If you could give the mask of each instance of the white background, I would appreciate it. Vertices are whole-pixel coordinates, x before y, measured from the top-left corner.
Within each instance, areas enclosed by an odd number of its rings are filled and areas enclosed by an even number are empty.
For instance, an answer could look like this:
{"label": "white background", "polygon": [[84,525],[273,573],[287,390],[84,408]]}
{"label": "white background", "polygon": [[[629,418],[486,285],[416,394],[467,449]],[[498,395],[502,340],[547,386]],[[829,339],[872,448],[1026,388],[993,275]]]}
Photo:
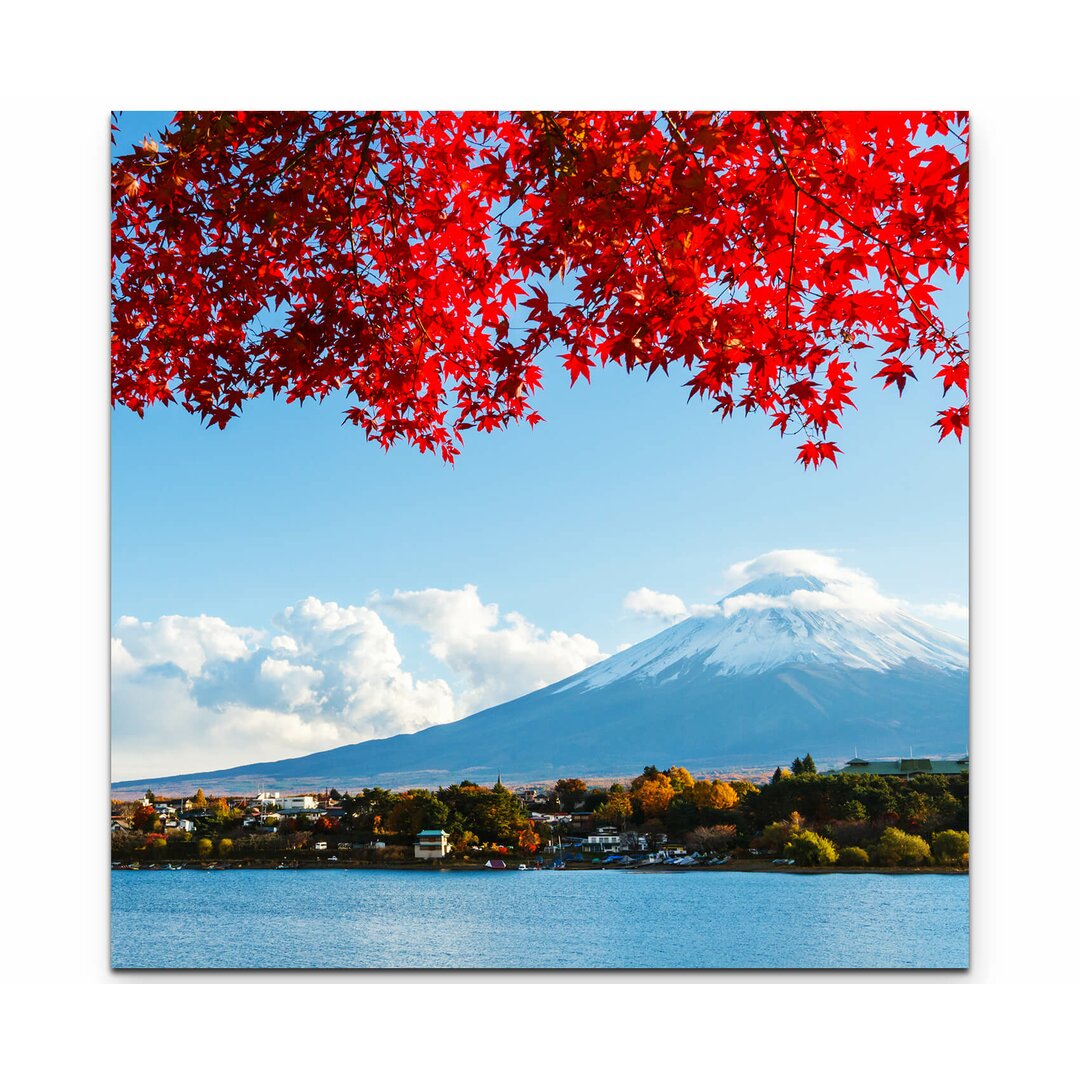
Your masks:
{"label": "white background", "polygon": [[[1000,13],[989,3],[773,3],[735,8],[684,3],[401,4],[190,3],[165,5],[19,5],[5,16],[3,195],[2,461],[4,798],[3,976],[16,991],[5,1054],[24,1075],[61,1076],[86,1067],[173,1077],[196,1067],[213,1072],[345,1068],[427,1074],[457,1071],[664,1073],[690,1066],[825,1074],[938,1075],[970,1063],[1039,1071],[1064,1055],[1071,1033],[1064,998],[1076,978],[1074,779],[1077,764],[1075,399],[1078,152],[1074,17],[1056,4],[1032,1]],[[973,115],[973,785],[972,970],[966,974],[897,973],[113,974],[108,971],[107,793],[108,523],[108,112],[110,108],[367,107],[969,108]],[[578,1034],[594,1016],[617,1035],[593,1040]]]}

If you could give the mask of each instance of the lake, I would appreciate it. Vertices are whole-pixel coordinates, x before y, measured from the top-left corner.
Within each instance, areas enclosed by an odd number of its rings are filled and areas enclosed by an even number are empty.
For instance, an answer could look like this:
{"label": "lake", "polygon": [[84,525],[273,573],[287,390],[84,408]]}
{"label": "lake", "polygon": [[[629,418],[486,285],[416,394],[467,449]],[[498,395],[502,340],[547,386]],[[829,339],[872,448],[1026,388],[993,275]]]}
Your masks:
{"label": "lake", "polygon": [[114,871],[112,875],[112,960],[114,968],[965,968],[968,963],[968,879],[966,875],[800,874],[719,872],[636,873],[611,870],[577,872],[344,870]]}

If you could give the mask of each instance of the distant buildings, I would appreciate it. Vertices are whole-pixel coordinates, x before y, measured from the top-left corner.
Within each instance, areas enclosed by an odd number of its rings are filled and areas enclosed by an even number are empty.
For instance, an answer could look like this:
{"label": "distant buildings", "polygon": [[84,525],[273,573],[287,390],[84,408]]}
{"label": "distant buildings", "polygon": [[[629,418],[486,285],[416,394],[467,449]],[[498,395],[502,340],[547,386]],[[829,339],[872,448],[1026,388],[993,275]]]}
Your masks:
{"label": "distant buildings", "polygon": [[901,758],[889,760],[868,760],[856,757],[850,760],[841,768],[832,773],[852,775],[906,776],[928,774],[956,775],[969,772],[969,759],[966,755],[958,760],[941,760],[925,758]]}
{"label": "distant buildings", "polygon": [[450,847],[448,834],[441,830],[424,830],[419,833],[414,848],[414,857],[418,859],[436,859],[445,857],[450,852]]}
{"label": "distant buildings", "polygon": [[623,839],[614,828],[601,828],[587,836],[582,843],[582,852],[586,854],[593,854],[598,855],[616,853],[624,849]]}
{"label": "distant buildings", "polygon": [[280,812],[284,814],[294,814],[313,813],[318,810],[318,801],[314,795],[307,794],[303,795],[287,796],[280,800]]}

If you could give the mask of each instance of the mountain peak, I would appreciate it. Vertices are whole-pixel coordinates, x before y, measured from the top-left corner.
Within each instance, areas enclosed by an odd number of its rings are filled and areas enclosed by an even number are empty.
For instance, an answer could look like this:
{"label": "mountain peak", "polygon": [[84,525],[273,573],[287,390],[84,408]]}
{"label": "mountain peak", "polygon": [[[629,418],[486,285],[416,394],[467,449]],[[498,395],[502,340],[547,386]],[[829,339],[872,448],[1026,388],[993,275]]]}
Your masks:
{"label": "mountain peak", "polygon": [[947,671],[966,672],[968,665],[967,643],[912,616],[900,603],[840,581],[827,581],[811,574],[781,570],[760,575],[727,595],[712,609],[690,617],[556,685],[555,694],[576,687],[591,690],[623,680],[669,680],[706,673],[712,677],[755,675],[779,668],[810,665],[834,671],[838,668],[884,672],[916,664]]}
{"label": "mountain peak", "polygon": [[825,590],[825,583],[818,578],[800,573],[773,572],[753,580],[728,594],[724,599],[746,595],[763,595],[773,597],[788,596],[797,591],[821,592]]}

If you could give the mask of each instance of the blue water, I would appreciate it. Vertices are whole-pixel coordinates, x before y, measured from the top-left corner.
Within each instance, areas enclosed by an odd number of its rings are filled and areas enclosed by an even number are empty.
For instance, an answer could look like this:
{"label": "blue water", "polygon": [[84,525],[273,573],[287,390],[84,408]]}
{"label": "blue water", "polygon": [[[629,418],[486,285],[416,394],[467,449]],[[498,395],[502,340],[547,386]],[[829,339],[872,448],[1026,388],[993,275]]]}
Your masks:
{"label": "blue water", "polygon": [[445,872],[368,870],[252,870],[112,873],[112,955],[115,968],[961,968],[968,965],[968,880],[966,876],[857,874],[549,872]]}

